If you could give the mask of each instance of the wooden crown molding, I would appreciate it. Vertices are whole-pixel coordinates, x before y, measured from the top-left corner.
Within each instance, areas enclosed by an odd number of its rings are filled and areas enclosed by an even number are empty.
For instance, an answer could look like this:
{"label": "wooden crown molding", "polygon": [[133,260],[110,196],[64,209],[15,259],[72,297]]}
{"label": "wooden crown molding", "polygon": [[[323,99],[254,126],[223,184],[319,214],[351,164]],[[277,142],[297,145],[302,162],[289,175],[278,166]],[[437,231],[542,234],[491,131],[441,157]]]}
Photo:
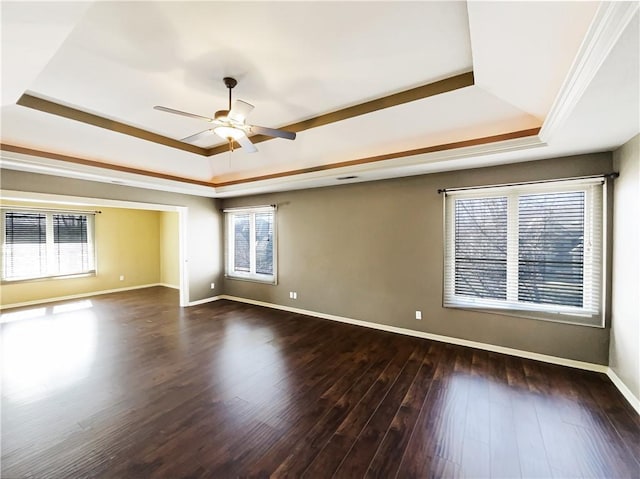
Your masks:
{"label": "wooden crown molding", "polygon": [[477,138],[444,144],[435,145],[426,147],[351,160],[322,165],[253,177],[227,181],[213,182],[214,187],[220,187],[259,181],[279,178],[340,168],[348,167],[406,157],[476,146],[528,137],[532,137],[538,135],[540,128],[534,128],[523,130],[485,137]]}
{"label": "wooden crown molding", "polygon": [[111,170],[161,179],[196,185],[216,188],[299,175],[342,168],[431,153],[442,152],[464,148],[474,147],[530,137],[534,137],[539,134],[541,128],[533,128],[524,130],[436,145],[409,150],[368,157],[299,169],[228,181],[204,181],[180,177],[162,173],[106,163],[18,146],[9,144],[0,144],[0,150],[10,152],[71,163],[86,166]]}
{"label": "wooden crown molding", "polygon": [[[297,133],[309,129],[337,122],[372,112],[456,90],[474,85],[474,72],[468,72],[438,81],[345,108],[281,127],[281,129]],[[29,108],[77,121],[141,139],[207,157],[222,153],[227,152],[229,147],[225,144],[210,148],[203,148],[164,136],[114,120],[25,93],[18,99],[17,104]],[[274,139],[264,135],[255,135],[250,138],[254,144]]]}
{"label": "wooden crown molding", "polygon": [[25,93],[18,99],[17,104],[22,106],[84,123],[127,135],[185,151],[206,156],[208,150],[197,146],[186,143],[116,121],[48,100],[33,96],[29,94]]}
{"label": "wooden crown molding", "polygon": [[3,151],[44,158],[76,164],[92,167],[105,169],[155,178],[209,187],[215,186],[210,182],[192,179],[146,170],[107,163],[45,151],[32,149],[15,145],[0,143],[0,150]]}
{"label": "wooden crown molding", "polygon": [[[280,127],[279,129],[297,133],[310,129],[341,121],[365,114],[434,96],[474,85],[474,72],[468,72],[438,81],[376,99],[321,115],[305,120]],[[229,151],[226,144],[209,149],[209,156]],[[254,144],[270,140],[274,138],[263,135],[255,135],[250,138]]]}

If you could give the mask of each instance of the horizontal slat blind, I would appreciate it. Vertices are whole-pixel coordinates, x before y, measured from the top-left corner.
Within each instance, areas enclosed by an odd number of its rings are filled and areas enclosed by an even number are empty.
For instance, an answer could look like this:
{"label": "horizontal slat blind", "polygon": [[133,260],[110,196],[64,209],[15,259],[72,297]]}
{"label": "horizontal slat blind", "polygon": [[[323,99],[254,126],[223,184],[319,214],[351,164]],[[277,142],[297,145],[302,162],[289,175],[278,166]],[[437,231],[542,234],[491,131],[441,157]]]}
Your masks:
{"label": "horizontal slat blind", "polygon": [[55,264],[52,265],[52,273],[58,275],[72,274],[80,272],[87,272],[93,270],[93,256],[89,241],[88,217],[84,215],[62,214],[52,214],[53,226],[54,258]]}
{"label": "horizontal slat blind", "polygon": [[273,274],[273,226],[274,214],[272,210],[271,212],[259,213],[255,213],[255,232],[256,254],[256,273],[269,275]]}
{"label": "horizontal slat blind", "polygon": [[250,272],[250,214],[234,214],[233,217],[234,239],[234,261],[233,268],[235,272]]}
{"label": "horizontal slat blind", "polygon": [[276,232],[275,224],[276,206],[260,206],[253,208],[249,207],[225,209],[226,219],[225,250],[225,259],[226,265],[225,272],[228,277],[276,284],[277,278],[277,267],[275,242]]}
{"label": "horizontal slat blind", "polygon": [[565,305],[579,307],[583,307],[585,201],[584,192],[567,192],[520,196],[518,208],[519,223],[518,286],[518,300],[532,303]]}
{"label": "horizontal slat blind", "polygon": [[40,276],[42,271],[46,269],[47,264],[46,245],[46,213],[5,212],[4,221],[3,268],[3,279],[17,279]]}
{"label": "horizontal slat blind", "polygon": [[8,281],[12,280],[29,279],[95,272],[93,238],[93,215],[65,213],[14,211],[3,211],[3,257],[2,279]]}
{"label": "horizontal slat blind", "polygon": [[31,244],[46,243],[46,215],[38,213],[7,212],[5,218],[6,230],[5,228],[6,244]]}
{"label": "horizontal slat blind", "polygon": [[502,187],[494,192],[480,190],[449,193],[445,201],[445,263],[443,305],[453,307],[488,308],[541,313],[544,319],[552,319],[556,316],[572,315],[571,323],[602,325],[601,299],[603,202],[602,197],[602,180],[583,180],[579,182],[560,182],[554,184]]}
{"label": "horizontal slat blind", "polygon": [[503,197],[483,198],[461,199],[456,201],[455,210],[455,293],[471,297],[501,299],[506,301],[507,233],[507,199]]}

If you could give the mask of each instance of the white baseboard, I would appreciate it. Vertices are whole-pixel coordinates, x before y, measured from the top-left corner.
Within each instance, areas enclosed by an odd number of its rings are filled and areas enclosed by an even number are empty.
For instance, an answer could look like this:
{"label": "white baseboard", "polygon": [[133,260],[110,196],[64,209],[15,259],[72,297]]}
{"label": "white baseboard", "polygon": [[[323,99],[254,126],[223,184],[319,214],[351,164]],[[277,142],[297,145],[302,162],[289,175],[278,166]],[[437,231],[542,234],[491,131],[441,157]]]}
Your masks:
{"label": "white baseboard", "polygon": [[187,307],[189,307],[203,304],[219,300],[219,299],[223,299],[224,295],[220,295],[218,296],[217,296],[206,298],[200,300],[192,301],[187,304]]}
{"label": "white baseboard", "polygon": [[608,366],[563,358],[516,349],[441,335],[360,320],[338,316],[285,306],[226,295],[221,295],[220,298],[283,310],[296,313],[370,328],[395,333],[453,344],[530,359],[597,372],[606,373]]}
{"label": "white baseboard", "polygon": [[618,376],[612,368],[608,368],[607,375],[609,378],[625,398],[635,410],[640,415],[640,399],[635,396],[632,392],[626,385]]}
{"label": "white baseboard", "polygon": [[429,333],[344,317],[297,308],[227,295],[219,295],[217,299],[224,299],[277,309],[289,312],[361,326],[379,330],[427,339],[509,355],[559,365],[606,374],[632,407],[640,414],[640,402],[609,366],[580,361],[548,355],[527,351],[468,340]]}
{"label": "white baseboard", "polygon": [[180,290],[180,287],[178,286],[166,283],[158,283],[158,286],[161,286],[172,289]]}
{"label": "white baseboard", "polygon": [[0,310],[9,309],[20,307],[36,305],[68,300],[113,293],[127,291],[159,286],[166,286],[157,282],[152,284],[147,284],[127,287],[105,290],[95,291],[70,295],[42,299],[17,303],[8,304],[4,305],[0,305]]}

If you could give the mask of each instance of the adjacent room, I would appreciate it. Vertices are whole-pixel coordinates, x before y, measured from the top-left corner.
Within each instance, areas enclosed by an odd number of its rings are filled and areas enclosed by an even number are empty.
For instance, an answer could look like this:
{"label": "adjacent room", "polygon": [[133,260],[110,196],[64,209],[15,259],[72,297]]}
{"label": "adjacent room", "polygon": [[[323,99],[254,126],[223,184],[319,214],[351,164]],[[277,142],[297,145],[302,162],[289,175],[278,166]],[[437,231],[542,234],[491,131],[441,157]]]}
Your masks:
{"label": "adjacent room", "polygon": [[640,478],[640,2],[288,1],[3,2],[1,8],[0,232],[2,239],[0,298],[1,390],[0,478],[236,478],[240,477],[379,478]]}

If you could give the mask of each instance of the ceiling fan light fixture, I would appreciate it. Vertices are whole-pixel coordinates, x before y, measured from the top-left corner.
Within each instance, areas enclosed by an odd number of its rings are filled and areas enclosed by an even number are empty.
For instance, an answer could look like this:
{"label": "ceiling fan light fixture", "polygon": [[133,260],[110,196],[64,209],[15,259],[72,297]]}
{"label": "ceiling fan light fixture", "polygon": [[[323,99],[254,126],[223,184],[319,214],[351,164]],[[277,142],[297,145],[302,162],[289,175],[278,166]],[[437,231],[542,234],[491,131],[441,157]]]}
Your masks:
{"label": "ceiling fan light fixture", "polygon": [[234,142],[238,143],[246,152],[251,153],[258,152],[253,143],[246,133],[258,134],[263,136],[293,140],[297,135],[293,132],[247,124],[246,119],[249,113],[253,110],[254,106],[244,101],[236,99],[232,104],[232,90],[237,84],[237,80],[226,76],[223,80],[228,89],[229,97],[228,109],[216,111],[214,117],[210,118],[157,105],[153,108],[157,110],[206,121],[217,126],[184,138],[180,141],[187,142],[198,140],[204,135],[212,132],[228,142],[230,151],[234,150]]}
{"label": "ceiling fan light fixture", "polygon": [[224,126],[220,126],[213,129],[214,133],[224,139],[230,139],[237,140],[245,136],[245,132],[241,129],[232,127]]}

